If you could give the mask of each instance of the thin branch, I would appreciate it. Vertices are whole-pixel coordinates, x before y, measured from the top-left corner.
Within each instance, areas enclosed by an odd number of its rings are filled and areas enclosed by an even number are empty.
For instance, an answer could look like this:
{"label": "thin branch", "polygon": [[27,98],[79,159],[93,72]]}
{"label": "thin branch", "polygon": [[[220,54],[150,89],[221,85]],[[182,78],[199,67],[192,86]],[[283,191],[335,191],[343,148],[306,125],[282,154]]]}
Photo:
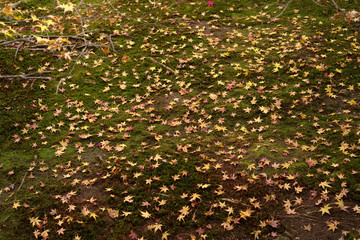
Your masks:
{"label": "thin branch", "polygon": [[3,219],[2,222],[3,223],[11,216],[9,215]]}
{"label": "thin branch", "polygon": [[115,49],[114,44],[112,40],[112,36],[110,33],[109,35],[103,34],[104,36],[108,38],[110,44],[112,49],[115,53],[120,53],[116,50]]}
{"label": "thin branch", "polygon": [[21,0],[17,2],[16,2],[10,5],[13,7],[15,7],[23,2],[29,1],[27,0]]}
{"label": "thin branch", "polygon": [[43,71],[39,72],[35,72],[27,74],[28,76],[37,75],[49,73],[51,73],[51,71]]}
{"label": "thin branch", "polygon": [[29,79],[46,79],[50,80],[52,78],[50,77],[33,76],[35,75],[39,75],[47,73],[50,73],[50,71],[45,71],[41,72],[36,72],[27,74],[17,75],[0,75],[0,79],[10,78],[14,78]]}
{"label": "thin branch", "polygon": [[151,57],[144,57],[150,60],[155,63],[159,64],[167,69],[174,74],[177,75],[177,73],[172,69],[164,64],[157,61],[153,58]]}
{"label": "thin branch", "polygon": [[87,44],[86,36],[84,28],[82,16],[80,14],[77,9],[79,8],[83,1],[84,0],[81,0],[77,7],[75,8],[75,12],[76,12],[80,19],[81,26],[82,30],[83,39],[86,45],[86,42]]}
{"label": "thin branch", "polygon": [[26,172],[19,187],[16,191],[19,191],[23,184],[26,176],[27,174],[27,172]]}
{"label": "thin branch", "polygon": [[281,12],[281,13],[271,19],[275,19],[282,15],[285,11],[289,5],[293,0],[289,0],[286,4],[282,11]]}
{"label": "thin branch", "polygon": [[116,12],[122,16],[127,17],[125,13],[121,13],[107,0],[106,0],[107,2]]}
{"label": "thin branch", "polygon": [[[87,48],[87,46],[85,46],[85,47],[79,55],[75,61],[75,62],[72,68],[68,74],[68,76],[71,75],[71,74],[75,68],[76,64],[76,63],[81,56],[83,55]],[[65,78],[61,78],[56,87],[56,94],[58,94],[59,88],[62,83],[65,82]]]}
{"label": "thin branch", "polygon": [[83,0],[80,1],[80,2],[75,9],[76,10],[79,8],[83,1]]}
{"label": "thin branch", "polygon": [[17,48],[15,54],[14,58],[16,59],[18,52],[21,47],[24,43],[25,42],[21,42]]}
{"label": "thin branch", "polygon": [[347,11],[342,10],[336,3],[334,0],[331,0],[334,5],[335,5],[337,9],[344,13]]}
{"label": "thin branch", "polygon": [[315,0],[312,0],[315,4],[321,7],[325,7],[319,3]]}
{"label": "thin branch", "polygon": [[56,90],[56,94],[58,94],[59,88],[62,83],[65,82],[65,78],[61,78],[57,85]]}
{"label": "thin branch", "polygon": [[[23,19],[10,21],[4,22],[3,23],[7,24],[16,23],[23,22],[27,22],[33,20],[30,18],[26,18],[28,19]],[[44,16],[37,17],[38,19],[42,19],[55,15],[63,14],[63,11],[59,11],[61,12],[57,12]]]}

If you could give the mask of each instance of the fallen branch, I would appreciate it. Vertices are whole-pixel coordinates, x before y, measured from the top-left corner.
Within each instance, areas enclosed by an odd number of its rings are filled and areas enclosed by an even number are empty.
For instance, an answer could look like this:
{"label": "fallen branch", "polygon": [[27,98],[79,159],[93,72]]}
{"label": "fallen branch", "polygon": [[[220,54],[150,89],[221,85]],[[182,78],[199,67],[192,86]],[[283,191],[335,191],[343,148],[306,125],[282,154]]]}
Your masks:
{"label": "fallen branch", "polygon": [[16,59],[18,52],[21,47],[24,43],[25,42],[21,42],[17,48],[15,54],[14,58]]}
{"label": "fallen branch", "polygon": [[26,176],[27,174],[27,172],[26,172],[19,187],[16,191],[19,191],[23,184]]}
{"label": "fallen branch", "polygon": [[3,219],[2,222],[3,223],[11,216],[9,215]]}
{"label": "fallen branch", "polygon": [[50,73],[50,71],[44,71],[42,72],[36,72],[27,74],[17,75],[0,75],[0,79],[10,78],[14,78],[29,79],[45,79],[49,80],[52,78],[50,77],[34,76],[35,75],[39,75],[43,74]]}
{"label": "fallen branch", "polygon": [[[10,21],[2,22],[6,24],[16,23],[23,22],[28,22],[33,20],[30,18],[26,18],[28,19],[23,19]],[[63,14],[63,11],[58,11],[60,12],[56,12],[45,16],[36,17],[39,19],[42,19],[52,16],[56,15]]]}
{"label": "fallen branch", "polygon": [[86,36],[84,26],[82,17],[78,11],[77,9],[79,8],[83,1],[83,0],[80,1],[80,2],[75,9],[75,11],[80,19],[81,26],[82,30],[83,40],[85,43],[86,45],[87,43]]}
{"label": "fallen branch", "polygon": [[317,5],[321,7],[325,7],[319,3],[315,0],[312,0],[312,2],[313,2]]}
{"label": "fallen branch", "polygon": [[177,75],[177,73],[172,69],[164,64],[157,61],[151,57],[145,57],[148,59],[155,63],[156,63],[164,67],[174,74]]}
{"label": "fallen branch", "polygon": [[16,6],[22,3],[22,2],[26,2],[29,0],[21,0],[17,2],[11,4],[12,7],[18,7]]}
{"label": "fallen branch", "polygon": [[276,16],[272,18],[272,20],[277,18],[283,14],[289,5],[293,0],[289,0],[286,4],[285,6],[281,12],[281,13]]}
{"label": "fallen branch", "polygon": [[[285,6],[281,12],[281,13],[276,16],[270,19],[272,19],[273,20],[277,18],[283,14],[289,5],[293,0],[289,0],[285,5]],[[346,13],[346,11],[345,11],[339,7],[335,1],[336,0],[331,0],[331,1],[336,9],[342,12],[342,13]],[[325,6],[319,3],[315,0],[311,0],[312,2],[321,7],[325,7]],[[333,7],[332,5],[325,2],[323,3],[328,7]]]}
{"label": "fallen branch", "polygon": [[[83,55],[87,48],[87,46],[85,46],[85,47],[82,51],[78,56],[74,63],[74,64],[72,68],[68,74],[68,76],[71,75],[71,74],[75,68],[77,62],[79,58]],[[56,94],[58,94],[59,88],[62,83],[65,82],[65,78],[61,78],[56,87]]]}
{"label": "fallen branch", "polygon": [[333,4],[334,4],[337,9],[344,13],[347,11],[342,10],[336,3],[334,0],[331,0]]}
{"label": "fallen branch", "polygon": [[109,40],[110,43],[113,51],[116,53],[120,53],[119,52],[115,50],[114,44],[111,37],[113,36],[111,34],[107,35],[104,34]]}

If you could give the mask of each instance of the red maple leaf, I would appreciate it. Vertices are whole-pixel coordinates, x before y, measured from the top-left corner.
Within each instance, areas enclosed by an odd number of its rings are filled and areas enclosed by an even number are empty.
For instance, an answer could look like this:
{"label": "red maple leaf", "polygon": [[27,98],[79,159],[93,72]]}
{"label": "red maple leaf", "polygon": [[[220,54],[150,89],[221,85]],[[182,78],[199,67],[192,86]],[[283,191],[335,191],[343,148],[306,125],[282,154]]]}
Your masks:
{"label": "red maple leaf", "polygon": [[130,239],[137,239],[138,237],[136,233],[136,231],[135,233],[132,229],[131,232],[129,235]]}
{"label": "red maple leaf", "polygon": [[206,4],[209,6],[213,6],[214,4],[214,2],[212,1],[208,1]]}

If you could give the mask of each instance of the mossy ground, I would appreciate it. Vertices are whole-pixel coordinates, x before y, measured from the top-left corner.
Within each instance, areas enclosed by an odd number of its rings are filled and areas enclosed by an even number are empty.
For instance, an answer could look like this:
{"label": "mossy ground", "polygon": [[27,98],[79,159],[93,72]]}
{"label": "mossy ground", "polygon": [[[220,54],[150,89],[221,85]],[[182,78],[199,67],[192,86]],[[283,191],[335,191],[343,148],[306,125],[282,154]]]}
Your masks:
{"label": "mossy ground", "polygon": [[[278,237],[313,239],[324,236],[330,239],[359,238],[360,190],[359,139],[360,67],[359,22],[346,20],[333,8],[316,6],[311,0],[293,1],[278,19],[270,19],[282,11],[284,1],[215,1],[212,7],[201,1],[172,0],[151,2],[141,0],[124,2],[108,1],[84,1],[77,10],[82,17],[83,26],[75,10],[65,12],[55,1],[28,1],[19,4],[15,15],[29,20],[16,21],[2,14],[0,18],[5,32],[10,25],[18,35],[4,36],[0,50],[0,75],[14,75],[49,70],[48,79],[2,78],[0,84],[0,174],[0,239],[194,239],[272,239]],[[33,39],[17,50],[19,42],[8,41],[33,34],[54,40],[56,36],[80,36],[82,31],[86,32],[85,38],[95,45],[82,46],[83,38],[66,38],[71,42],[63,42],[60,50],[51,51],[53,42],[42,43]],[[338,4],[346,10],[359,10],[358,1],[343,1]],[[81,1],[72,1],[74,9]],[[41,33],[41,25],[48,28]]]}

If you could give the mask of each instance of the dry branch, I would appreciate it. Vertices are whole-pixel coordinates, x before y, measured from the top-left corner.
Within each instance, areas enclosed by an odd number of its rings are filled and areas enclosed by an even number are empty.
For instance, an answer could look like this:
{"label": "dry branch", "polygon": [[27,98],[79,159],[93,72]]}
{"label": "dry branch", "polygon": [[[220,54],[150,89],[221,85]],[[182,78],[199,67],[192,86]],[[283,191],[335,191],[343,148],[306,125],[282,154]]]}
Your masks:
{"label": "dry branch", "polygon": [[293,0],[291,0],[287,2],[285,6],[281,12],[281,13],[271,19],[275,19],[282,15],[285,11],[289,5]]}
{"label": "dry branch", "polygon": [[51,78],[52,77],[48,77],[36,76],[38,75],[47,74],[45,73],[50,73],[50,71],[44,71],[40,72],[36,72],[27,74],[15,75],[0,75],[0,79],[13,78],[17,78],[26,79],[45,79],[50,80]]}
{"label": "dry branch", "polygon": [[[79,59],[85,52],[87,48],[87,46],[85,46],[85,47],[82,51],[78,56],[74,63],[74,64],[72,68],[68,74],[68,76],[71,75],[71,74],[75,68],[76,64]],[[65,78],[61,78],[56,87],[56,94],[58,94],[59,88],[62,83],[65,82]]]}
{"label": "dry branch", "polygon": [[159,64],[167,69],[171,72],[176,75],[177,73],[172,69],[164,64],[157,61],[151,57],[145,57],[155,63]]}
{"label": "dry branch", "polygon": [[19,191],[23,184],[26,176],[27,174],[27,172],[26,172],[19,187],[16,191]]}

